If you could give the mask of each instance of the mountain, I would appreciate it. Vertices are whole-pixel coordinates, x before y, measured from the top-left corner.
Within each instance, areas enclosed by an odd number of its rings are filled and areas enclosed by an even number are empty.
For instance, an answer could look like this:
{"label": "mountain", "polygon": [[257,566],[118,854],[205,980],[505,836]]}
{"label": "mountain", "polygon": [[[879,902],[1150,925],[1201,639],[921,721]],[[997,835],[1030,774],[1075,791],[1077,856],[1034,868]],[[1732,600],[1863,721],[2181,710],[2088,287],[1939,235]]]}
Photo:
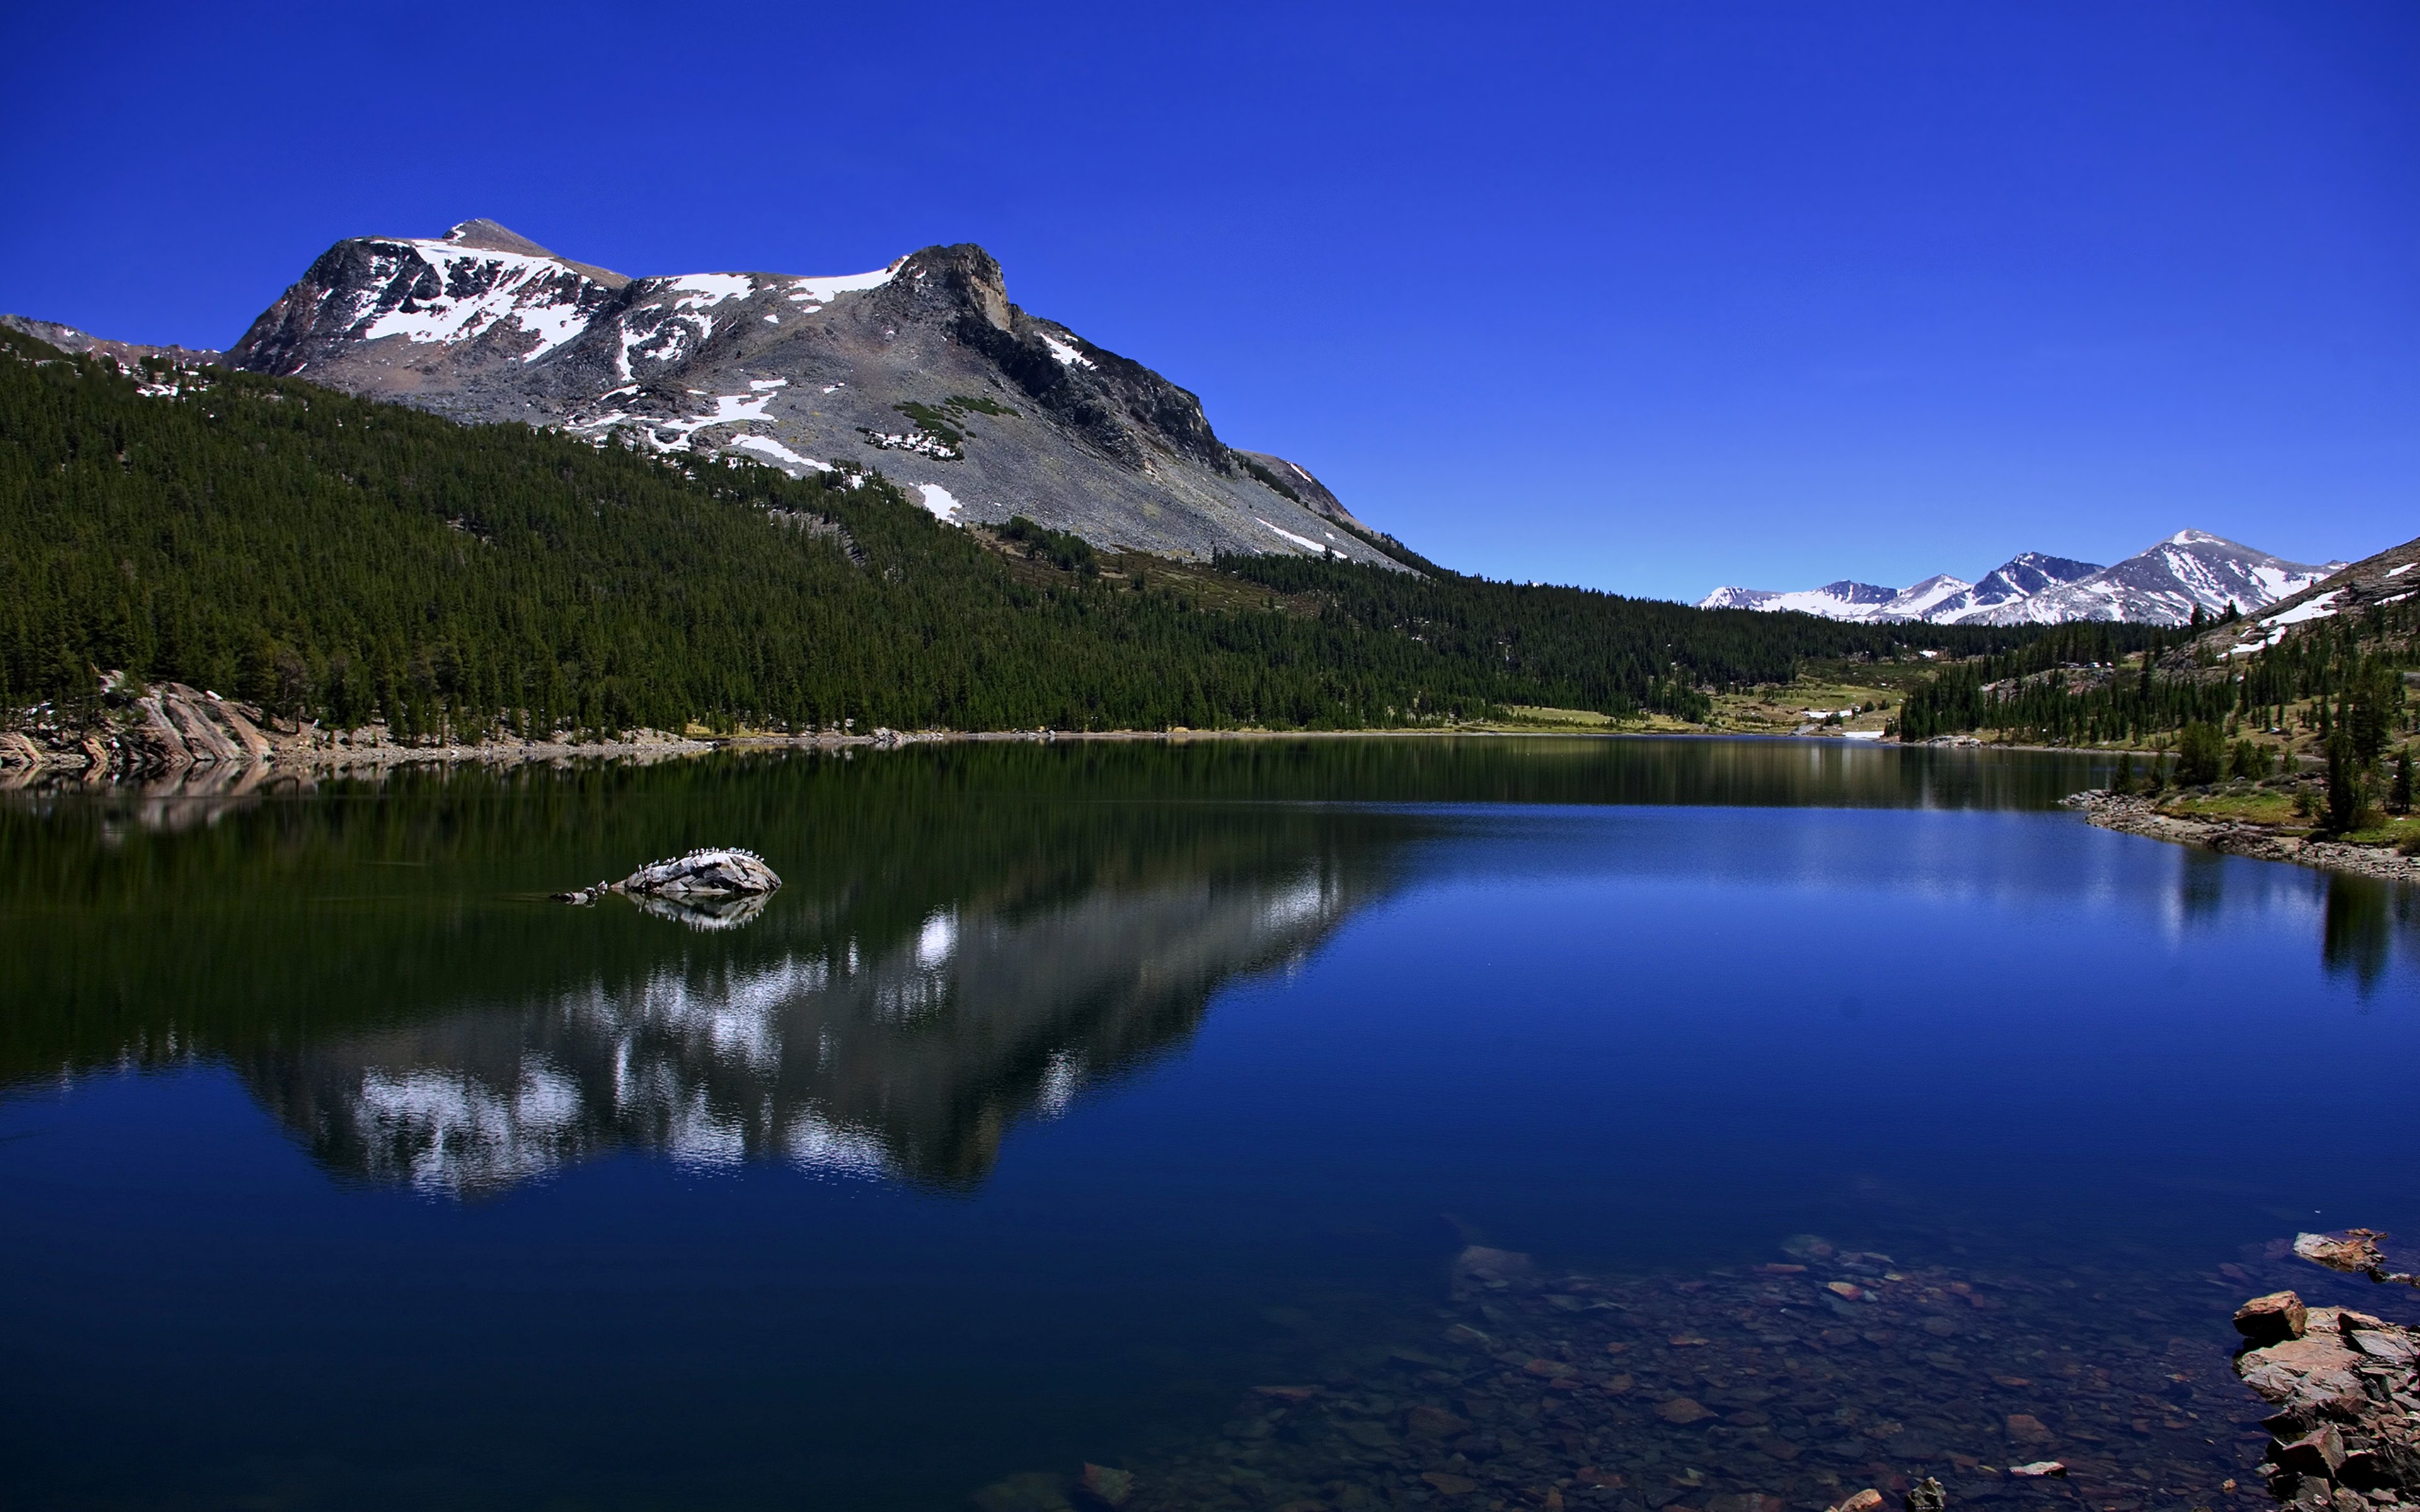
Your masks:
{"label": "mountain", "polygon": [[[799,475],[878,468],[945,521],[1001,523],[1018,514],[1103,546],[1199,559],[1218,552],[1320,555],[1398,565],[1310,471],[1280,456],[1231,448],[1216,435],[1197,397],[1147,368],[1010,302],[1000,264],[976,245],[930,246],[869,273],[820,278],[747,270],[636,278],[564,257],[490,221],[473,220],[436,239],[361,237],[337,242],[256,319],[222,360],[239,370],[293,378],[471,422],[520,421],[664,453],[749,458]],[[124,360],[175,351],[96,340],[65,327],[18,319],[13,326],[69,350],[101,350]]]}
{"label": "mountain", "polygon": [[1937,623],[2006,623],[1988,617],[2008,606],[2029,599],[2048,590],[2083,579],[2103,569],[2098,564],[2035,552],[2023,552],[1991,572],[1960,594],[1941,598],[1924,617]]}
{"label": "mountain", "polygon": [[2368,617],[2394,605],[2409,602],[2420,592],[2420,539],[2414,539],[2363,559],[2241,621],[2212,626],[2167,658],[2177,671],[2197,667],[2205,651],[2222,664],[2274,647],[2303,627],[2346,615]]}
{"label": "mountain", "polygon": [[2045,586],[2068,582],[2102,569],[2096,565],[2029,552],[2018,556],[1974,583],[1947,575],[1936,575],[1902,590],[1845,579],[1812,590],[1781,593],[1724,586],[1699,602],[1701,609],[1737,608],[1808,612],[1835,619],[1873,623],[1909,622],[1959,623],[1980,619],[1987,611],[2040,591]]}
{"label": "mountain", "polygon": [[60,323],[0,314],[0,326],[33,337],[61,350],[75,354],[94,353],[111,358],[122,364],[132,365],[147,360],[163,360],[178,366],[217,362],[222,354],[213,350],[198,350],[177,346],[156,346],[99,338]]}
{"label": "mountain", "polygon": [[2197,608],[2206,614],[2222,614],[2230,604],[2245,613],[2268,607],[2323,579],[2347,564],[2340,561],[2316,565],[2289,562],[2209,532],[2187,529],[2111,567],[2005,606],[1978,619],[1983,623],[2006,625],[2096,620],[2168,625],[2187,624]]}
{"label": "mountain", "polygon": [[2205,532],[2186,530],[2111,567],[2033,552],[2022,553],[1973,583],[1937,575],[1901,591],[1845,580],[1805,591],[1777,593],[1724,586],[1699,602],[1700,607],[1803,611],[1842,620],[2009,625],[2095,620],[2169,625],[2188,624],[2196,607],[2208,614],[2222,613],[2230,603],[2246,612],[2267,607],[2317,582],[2343,565],[2293,563]]}

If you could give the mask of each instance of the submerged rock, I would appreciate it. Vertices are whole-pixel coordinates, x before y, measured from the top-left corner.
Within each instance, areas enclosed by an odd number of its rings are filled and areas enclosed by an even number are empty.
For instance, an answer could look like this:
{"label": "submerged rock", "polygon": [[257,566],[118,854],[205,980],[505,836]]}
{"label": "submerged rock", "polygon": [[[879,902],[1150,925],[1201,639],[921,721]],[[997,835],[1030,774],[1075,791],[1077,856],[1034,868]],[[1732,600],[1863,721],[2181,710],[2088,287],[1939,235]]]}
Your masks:
{"label": "submerged rock", "polygon": [[1130,1472],[1086,1462],[1083,1466],[1078,1487],[1092,1499],[1109,1507],[1123,1507],[1133,1495],[1134,1478]]}
{"label": "submerged rock", "polygon": [[[1452,1257],[1439,1306],[1341,1304],[1251,1356],[1252,1380],[1319,1381],[1300,1400],[1250,1389],[1218,1430],[1184,1434],[1146,1458],[1128,1512],[1373,1512],[1386,1507],[1479,1512],[1899,1512],[1911,1490],[1948,1511],[2066,1512],[2203,1507],[2226,1512],[2222,1485],[2242,1468],[2235,1436],[2257,1421],[2226,1365],[2232,1332],[2203,1297],[2177,1298],[2171,1281],[2044,1265],[1998,1273],[1957,1271],[1799,1234],[1771,1261],[1690,1273],[1584,1274],[1511,1249],[1466,1248]],[[1957,1356],[1925,1322],[1956,1319]],[[2043,1435],[2035,1448],[2012,1439],[2009,1421]],[[2132,1332],[2156,1319],[2164,1345]],[[1832,1282],[1853,1283],[1862,1300],[1846,1302]]]}

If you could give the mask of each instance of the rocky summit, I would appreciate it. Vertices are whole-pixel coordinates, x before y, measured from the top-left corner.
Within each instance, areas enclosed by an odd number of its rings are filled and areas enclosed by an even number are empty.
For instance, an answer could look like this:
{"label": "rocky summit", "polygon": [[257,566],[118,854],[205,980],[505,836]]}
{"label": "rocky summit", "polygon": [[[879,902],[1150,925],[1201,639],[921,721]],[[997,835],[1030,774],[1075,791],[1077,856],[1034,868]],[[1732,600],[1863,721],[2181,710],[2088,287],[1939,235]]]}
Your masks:
{"label": "rocky summit", "polygon": [[743,271],[635,278],[563,257],[489,221],[468,221],[437,239],[355,237],[329,248],[224,356],[227,364],[414,406],[467,422],[522,421],[670,454],[752,460],[793,472],[879,469],[947,522],[1001,523],[1018,514],[1102,546],[1199,558],[1220,552],[1323,554],[1392,564],[1363,528],[1306,469],[1280,457],[1231,448],[1216,435],[1197,397],[1150,369],[1011,302],[1000,265],[977,245],[930,246],[873,271],[836,277]]}

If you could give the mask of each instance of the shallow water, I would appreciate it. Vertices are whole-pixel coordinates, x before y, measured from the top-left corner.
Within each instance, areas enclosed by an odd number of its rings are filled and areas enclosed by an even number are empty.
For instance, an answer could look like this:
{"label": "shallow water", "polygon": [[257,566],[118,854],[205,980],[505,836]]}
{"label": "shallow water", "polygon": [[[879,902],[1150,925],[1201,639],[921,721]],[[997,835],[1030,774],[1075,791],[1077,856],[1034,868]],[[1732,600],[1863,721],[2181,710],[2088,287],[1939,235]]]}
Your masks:
{"label": "shallow water", "polygon": [[[438,777],[237,795],[15,793],[0,810],[0,1469],[10,1506],[933,1507],[1047,1505],[1086,1460],[1136,1471],[1138,1505],[1689,1505],[1760,1492],[1811,1510],[1855,1486],[1939,1473],[1960,1501],[2020,1495],[2101,1506],[2213,1505],[2259,1451],[2224,1365],[2233,1301],[2274,1284],[2335,1294],[2273,1252],[2299,1227],[2412,1227],[2420,1201],[2391,1143],[2420,1044],[2420,913],[2410,891],[2101,832],[2054,805],[2101,775],[2085,758],[1762,741],[1366,741],[944,748]],[[788,883],[753,917],[689,920],[543,898],[700,842],[752,845]],[[1534,1256],[1509,1283],[1454,1264],[1471,1243]],[[2077,1474],[2019,1485],[1997,1472],[2055,1452]],[[1465,1421],[1447,1436],[1408,1431],[1404,1412],[1428,1400]],[[2009,1413],[2046,1422],[2050,1440],[2009,1440]],[[1657,1414],[1679,1395],[1705,1403],[1702,1423]]]}

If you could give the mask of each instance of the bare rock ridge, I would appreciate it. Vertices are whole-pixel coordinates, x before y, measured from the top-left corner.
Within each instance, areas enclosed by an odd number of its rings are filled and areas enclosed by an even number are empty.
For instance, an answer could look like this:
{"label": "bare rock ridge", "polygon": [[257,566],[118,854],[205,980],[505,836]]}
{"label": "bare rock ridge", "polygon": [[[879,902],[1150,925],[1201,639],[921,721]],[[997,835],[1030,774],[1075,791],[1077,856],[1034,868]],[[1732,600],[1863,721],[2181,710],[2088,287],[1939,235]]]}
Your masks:
{"label": "bare rock ridge", "polygon": [[[239,369],[291,377],[473,422],[520,421],[671,454],[769,464],[793,473],[880,469],[945,522],[999,524],[1018,514],[1103,546],[1202,559],[1217,551],[1324,554],[1396,566],[1376,537],[1298,464],[1224,444],[1194,395],[1152,370],[1012,303],[999,262],[974,244],[926,247],[871,272],[833,277],[745,271],[637,278],[566,258],[490,221],[472,220],[437,238],[352,237],[325,251],[220,360]],[[123,360],[166,350],[98,341],[59,326],[10,320],[69,349],[107,349]]]}
{"label": "bare rock ridge", "polygon": [[2020,554],[1973,583],[1941,574],[1901,590],[1845,579],[1810,590],[1778,592],[1723,586],[1699,602],[1701,607],[1802,611],[1840,620],[1995,625],[2047,624],[2094,620],[2169,625],[2188,625],[2197,609],[2207,616],[2221,614],[2229,604],[2249,614],[2308,589],[2346,565],[2342,561],[2315,565],[2290,562],[2211,533],[2188,528],[2109,567],[2030,551]]}
{"label": "bare rock ridge", "polygon": [[99,353],[129,366],[147,359],[163,359],[181,365],[217,362],[222,354],[214,350],[200,350],[176,346],[157,346],[100,338],[60,323],[12,315],[0,315],[0,328],[14,330],[71,354]]}

